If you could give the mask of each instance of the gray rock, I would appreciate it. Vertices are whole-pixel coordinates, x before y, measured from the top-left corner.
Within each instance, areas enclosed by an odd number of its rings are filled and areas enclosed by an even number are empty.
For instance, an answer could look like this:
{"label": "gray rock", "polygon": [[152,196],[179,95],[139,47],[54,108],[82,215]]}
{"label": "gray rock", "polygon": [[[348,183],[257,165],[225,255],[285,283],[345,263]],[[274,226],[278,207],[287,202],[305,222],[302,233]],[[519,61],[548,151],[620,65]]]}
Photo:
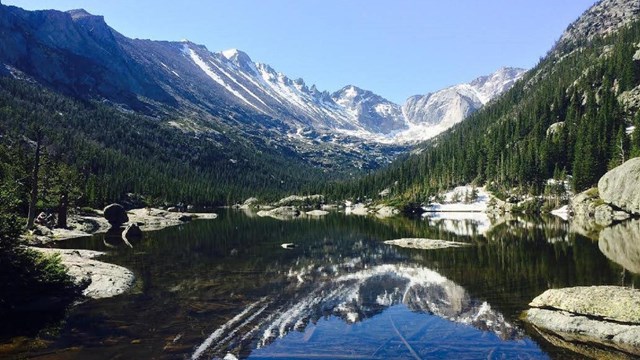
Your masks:
{"label": "gray rock", "polygon": [[615,222],[621,222],[627,220],[631,218],[631,216],[629,213],[622,211],[614,211],[613,214],[613,218]]}
{"label": "gray rock", "polygon": [[572,214],[577,217],[593,217],[595,213],[595,210],[599,202],[599,198],[597,189],[588,189],[572,198],[570,206]]}
{"label": "gray rock", "polygon": [[390,206],[384,206],[377,210],[377,215],[380,217],[389,217],[394,216],[400,213],[400,212],[397,208]]}
{"label": "gray rock", "polygon": [[603,229],[599,236],[598,245],[601,252],[609,259],[619,264],[626,269],[634,273],[640,274],[640,220],[632,220]]}
{"label": "gray rock", "polygon": [[318,217],[319,216],[323,216],[329,214],[329,212],[324,210],[316,210],[309,211],[305,213],[305,214],[309,216],[314,216]]}
{"label": "gray rock", "polygon": [[173,207],[169,207],[168,206],[167,211],[172,212],[179,212],[179,209],[177,207],[171,206]]}
{"label": "gray rock", "polygon": [[254,197],[250,197],[244,201],[243,205],[250,206],[254,205],[255,204],[259,201],[258,199]]}
{"label": "gray rock", "polygon": [[636,355],[640,355],[640,290],[615,286],[593,286],[589,287],[577,287],[548,290],[536,298],[529,304],[532,308],[526,312],[526,320],[537,327],[581,342],[592,343],[615,348]]}
{"label": "gray rock", "polygon": [[582,286],[580,287],[575,287],[556,289],[549,289],[534,299],[529,305],[532,307],[560,310],[582,315],[596,317],[606,320],[629,323],[634,323],[640,325],[640,290],[625,287],[613,286]]}
{"label": "gray rock", "polygon": [[640,158],[634,158],[615,168],[606,173],[598,182],[598,189],[601,197],[604,201],[630,213],[636,214],[640,214],[640,178]]}
{"label": "gray rock", "polygon": [[106,220],[114,227],[118,227],[123,224],[127,222],[129,219],[124,207],[119,204],[114,203],[109,205],[104,208],[103,213]]}
{"label": "gray rock", "polygon": [[595,222],[599,225],[604,227],[608,226],[612,224],[614,220],[614,212],[610,205],[603,204],[596,207],[594,214]]}
{"label": "gray rock", "polygon": [[282,220],[286,220],[291,219],[298,217],[301,213],[296,207],[292,206],[282,206],[280,207],[266,211],[262,210],[257,213],[258,216],[263,217],[267,216],[270,217]]}
{"label": "gray rock", "polygon": [[90,280],[88,286],[83,290],[83,295],[95,299],[106,298],[118,295],[124,293],[132,287],[135,281],[135,275],[129,270],[120,266],[95,260],[96,257],[104,255],[105,253],[96,251],[86,250],[31,248],[48,255],[55,253],[60,254],[62,263],[67,267],[69,275],[74,278],[77,283],[81,283]]}
{"label": "gray rock", "polygon": [[143,234],[142,231],[139,226],[135,223],[131,223],[126,227],[122,233],[122,237],[123,237],[130,240],[134,239],[138,239],[142,238]]}
{"label": "gray rock", "polygon": [[546,331],[557,334],[568,343],[588,344],[590,343],[596,345],[596,348],[604,346],[614,348],[635,355],[640,355],[640,326],[615,323],[596,320],[585,316],[545,309],[534,308],[528,310],[526,314],[526,320],[537,327],[539,327]]}
{"label": "gray rock", "polygon": [[50,236],[53,234],[51,230],[45,226],[40,225],[36,224],[31,232],[32,232],[33,235],[40,236]]}

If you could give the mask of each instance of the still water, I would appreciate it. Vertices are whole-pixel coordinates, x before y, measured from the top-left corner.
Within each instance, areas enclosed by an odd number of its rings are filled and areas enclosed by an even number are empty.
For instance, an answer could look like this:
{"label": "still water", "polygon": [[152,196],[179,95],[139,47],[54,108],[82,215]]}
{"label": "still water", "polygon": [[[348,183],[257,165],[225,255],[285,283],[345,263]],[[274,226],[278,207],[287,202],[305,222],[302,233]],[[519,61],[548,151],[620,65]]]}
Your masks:
{"label": "still water", "polygon": [[[510,218],[488,223],[474,219],[378,219],[333,213],[321,219],[304,218],[288,221],[250,216],[241,212],[223,211],[216,220],[203,220],[147,234],[131,248],[108,242],[102,235],[59,243],[60,247],[102,250],[110,253],[103,259],[134,270],[137,278],[135,289],[119,297],[82,303],[39,329],[23,330],[29,345],[10,355],[45,359],[211,359],[233,355],[239,358],[262,359],[569,359],[581,356],[554,344],[519,319],[533,297],[552,287],[606,284],[640,286],[640,278],[618,264],[614,250],[603,255],[598,242],[570,232],[567,223],[555,218]],[[434,250],[416,250],[385,245],[382,241],[405,237],[421,237],[467,242],[469,247]],[[283,243],[295,243],[294,249],[282,248]]]}

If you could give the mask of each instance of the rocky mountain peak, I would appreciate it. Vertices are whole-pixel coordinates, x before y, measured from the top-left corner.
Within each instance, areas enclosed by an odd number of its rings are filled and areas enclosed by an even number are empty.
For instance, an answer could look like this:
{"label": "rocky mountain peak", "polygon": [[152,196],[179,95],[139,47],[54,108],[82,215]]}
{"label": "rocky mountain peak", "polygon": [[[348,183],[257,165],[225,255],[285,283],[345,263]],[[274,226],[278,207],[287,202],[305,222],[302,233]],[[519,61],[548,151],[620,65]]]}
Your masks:
{"label": "rocky mountain peak", "polygon": [[234,48],[232,49],[225,50],[220,53],[225,57],[225,58],[233,63],[237,66],[245,69],[249,67],[252,67],[253,63],[252,59],[250,58],[248,54],[240,50]]}
{"label": "rocky mountain peak", "polygon": [[609,34],[614,32],[621,27],[640,17],[640,1],[636,0],[602,0],[583,13],[580,17],[567,28],[559,40],[556,48],[573,43],[583,41],[588,41],[597,36]]}
{"label": "rocky mountain peak", "polygon": [[101,16],[94,15],[90,13],[84,9],[80,8],[81,9],[75,9],[67,11],[67,12],[71,17],[74,20],[90,17],[94,17],[102,19],[105,19]]}

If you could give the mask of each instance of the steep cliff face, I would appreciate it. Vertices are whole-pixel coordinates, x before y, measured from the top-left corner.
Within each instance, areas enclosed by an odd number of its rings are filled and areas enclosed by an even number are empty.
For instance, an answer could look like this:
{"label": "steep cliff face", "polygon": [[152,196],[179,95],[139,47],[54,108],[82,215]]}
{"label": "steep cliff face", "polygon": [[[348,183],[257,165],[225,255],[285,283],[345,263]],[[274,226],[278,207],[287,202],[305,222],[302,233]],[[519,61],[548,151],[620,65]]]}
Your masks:
{"label": "steep cliff face", "polygon": [[82,10],[75,10],[67,13],[55,11],[25,11],[19,8],[0,5],[0,30],[3,35],[3,40],[0,44],[0,62],[18,69],[42,83],[70,95],[85,98],[102,98],[129,105],[133,108],[140,109],[145,107],[138,97],[144,97],[172,105],[176,105],[174,101],[159,85],[146,77],[143,66],[132,59],[122,49],[118,41],[119,34],[107,26],[102,17],[91,15]]}

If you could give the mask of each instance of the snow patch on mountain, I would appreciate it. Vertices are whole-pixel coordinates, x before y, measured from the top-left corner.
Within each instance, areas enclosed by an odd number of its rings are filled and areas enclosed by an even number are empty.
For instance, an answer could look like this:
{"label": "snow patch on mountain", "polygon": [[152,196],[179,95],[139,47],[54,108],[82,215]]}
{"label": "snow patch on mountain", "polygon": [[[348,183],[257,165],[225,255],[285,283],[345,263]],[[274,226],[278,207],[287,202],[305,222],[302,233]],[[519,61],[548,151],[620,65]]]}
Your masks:
{"label": "snow patch on mountain", "polygon": [[423,95],[411,96],[402,107],[403,114],[409,125],[405,131],[395,134],[395,140],[399,142],[405,142],[426,140],[435,136],[460,122],[496,97],[512,87],[519,78],[525,73],[524,69],[503,67],[491,75],[480,77],[467,84],[461,84],[452,86],[436,92]]}
{"label": "snow patch on mountain", "polygon": [[[525,71],[521,69],[503,68],[492,74],[478,78],[467,84],[460,84],[429,94],[410,97],[404,105],[400,106],[372,92],[350,84],[332,94],[317,89],[314,85],[309,88],[301,78],[293,80],[266,64],[253,62],[247,54],[237,49],[230,49],[212,54],[203,47],[186,41],[182,45],[182,52],[203,72],[226,91],[232,99],[239,99],[239,105],[280,120],[288,124],[294,129],[312,130],[316,139],[326,134],[382,144],[408,144],[432,138],[456,124],[497,96],[511,87]],[[302,133],[294,130],[289,136],[300,137]]]}
{"label": "snow patch on mountain", "polygon": [[[260,112],[263,111],[248,100],[240,93],[232,87],[225,82],[221,76],[214,72],[204,60],[192,49],[186,43],[183,48],[183,53],[189,56],[194,63],[208,76],[217,83],[224,87],[228,91],[235,96],[240,99],[247,104]],[[216,66],[214,62],[210,61],[208,62],[220,70],[220,68]],[[254,97],[256,96],[252,94]]]}

